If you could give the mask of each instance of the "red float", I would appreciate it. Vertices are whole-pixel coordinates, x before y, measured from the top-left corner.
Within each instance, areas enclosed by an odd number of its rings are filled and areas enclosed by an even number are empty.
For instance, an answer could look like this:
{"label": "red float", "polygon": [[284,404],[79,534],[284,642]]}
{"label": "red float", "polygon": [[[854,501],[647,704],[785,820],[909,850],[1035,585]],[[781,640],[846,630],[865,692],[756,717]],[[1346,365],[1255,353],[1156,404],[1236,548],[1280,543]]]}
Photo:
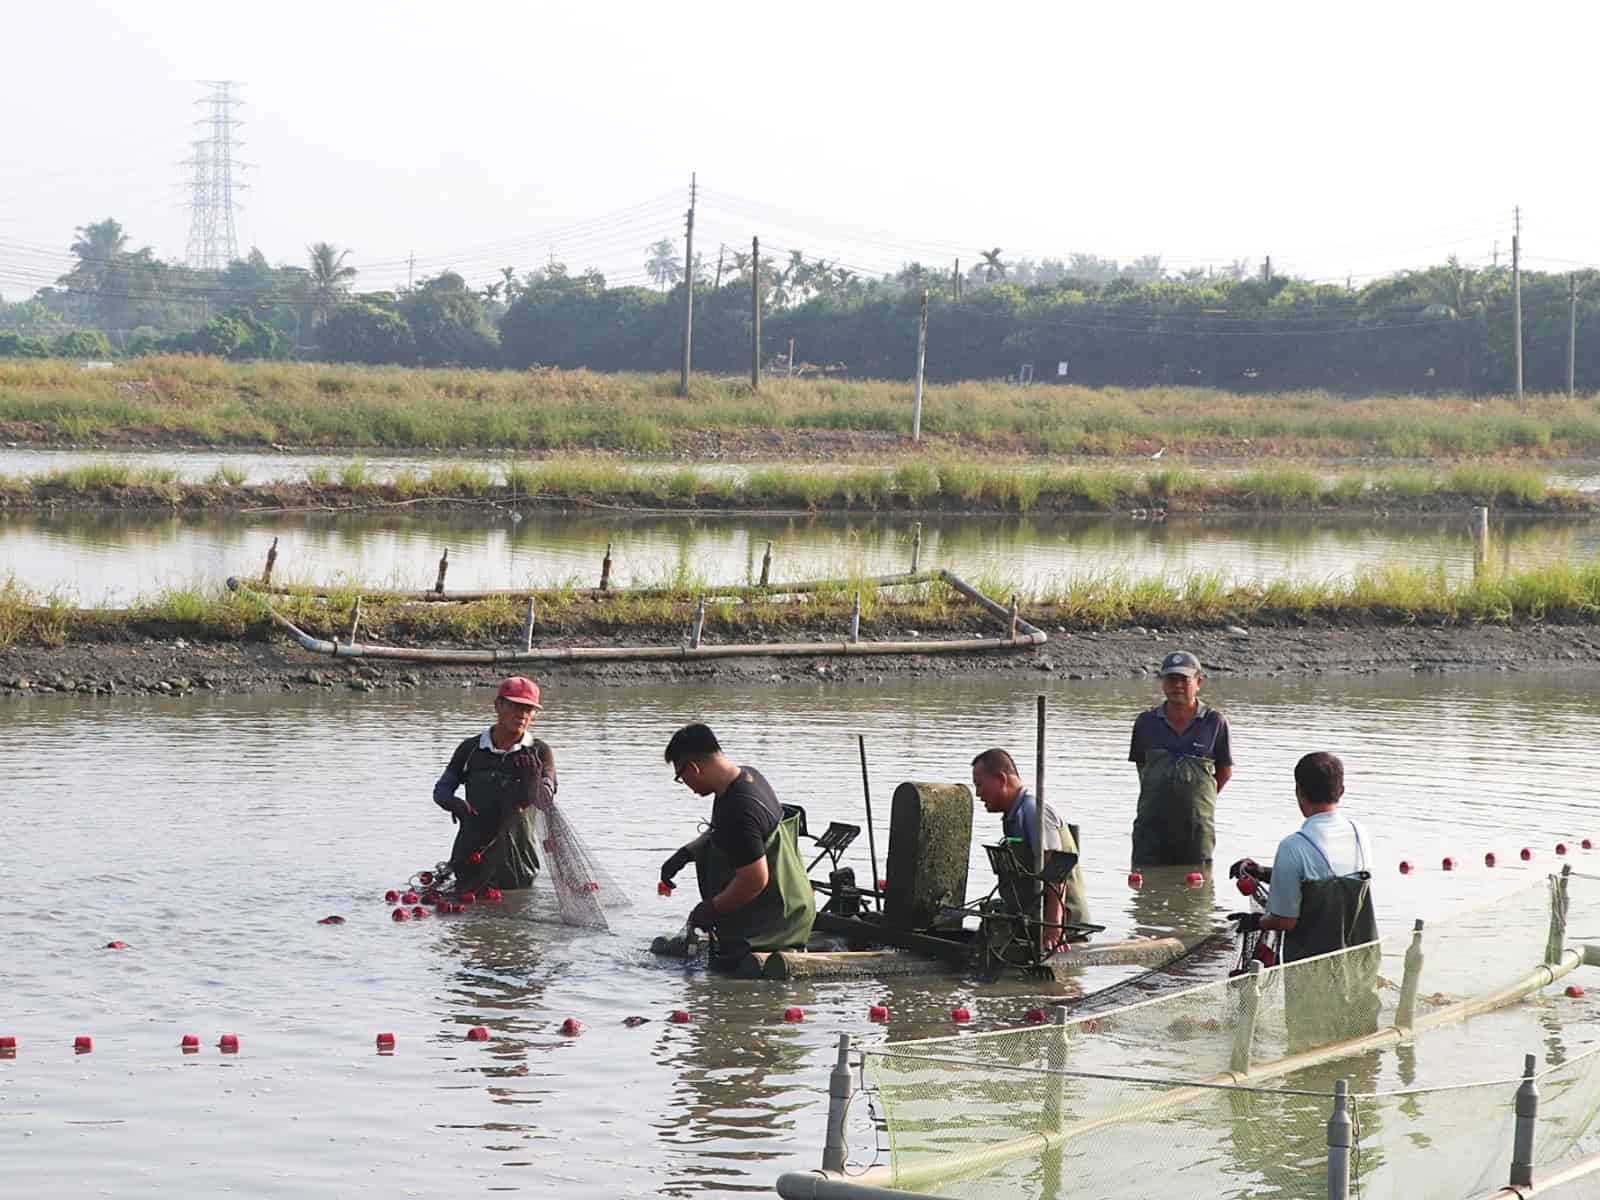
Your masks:
{"label": "red float", "polygon": [[1523,847],[1518,854],[1522,861],[1531,861],[1533,857],[1533,853],[1530,848]]}
{"label": "red float", "polygon": [[1555,853],[1559,856],[1565,856],[1569,850],[1565,843],[1557,843],[1555,847]]}
{"label": "red float", "polygon": [[221,1052],[226,1054],[237,1053],[239,1049],[239,1039],[237,1034],[221,1034],[218,1045]]}
{"label": "red float", "polygon": [[657,884],[657,892],[659,896],[670,897],[673,893],[675,889],[673,884],[665,880],[659,880]]}
{"label": "red float", "polygon": [[1454,869],[1455,863],[1454,859],[1448,856],[1446,856],[1442,861],[1441,866],[1443,870],[1450,871]]}
{"label": "red float", "polygon": [[1491,868],[1495,867],[1497,860],[1496,855],[1492,852],[1487,852],[1484,857],[1485,866]]}
{"label": "red float", "polygon": [[464,906],[474,905],[477,901],[476,893],[472,891],[467,891],[460,894],[459,903]]}
{"label": "red float", "polygon": [[1203,872],[1189,872],[1185,881],[1187,886],[1192,887],[1202,886],[1206,880]]}
{"label": "red float", "polygon": [[1027,1010],[1025,1016],[1028,1023],[1035,1024],[1041,1024],[1046,1022],[1047,1016],[1044,1009],[1039,1007],[1035,1007]]}
{"label": "red float", "polygon": [[1131,872],[1127,877],[1127,883],[1130,888],[1138,889],[1142,886],[1143,878],[1142,874],[1138,872]]}
{"label": "red float", "polygon": [[802,1008],[798,1007],[789,1007],[784,1012],[783,1017],[786,1022],[798,1023],[804,1021],[804,1012]]}
{"label": "red float", "polygon": [[433,880],[433,876],[432,872],[424,871],[419,874],[419,879],[420,883],[426,886],[432,884]]}
{"label": "red float", "polygon": [[466,1035],[466,1040],[472,1041],[485,1042],[489,1040],[489,1032],[487,1028],[482,1026],[470,1028]]}
{"label": "red float", "polygon": [[398,903],[400,899],[400,893],[392,889],[385,892],[384,897],[385,902],[392,904]]}
{"label": "red float", "polygon": [[691,1022],[690,1014],[684,1010],[673,1010],[668,1018],[671,1023],[686,1024]]}
{"label": "red float", "polygon": [[1564,994],[1570,998],[1580,998],[1584,996],[1585,990],[1581,985],[1573,984],[1567,986]]}
{"label": "red float", "polygon": [[1402,874],[1409,874],[1413,869],[1412,865],[1409,861],[1403,860],[1399,864],[1399,872]]}
{"label": "red float", "polygon": [[971,1013],[966,1007],[957,1007],[951,1011],[952,1020],[956,1023],[968,1023],[971,1019]]}
{"label": "red float", "polygon": [[93,1048],[93,1041],[92,1037],[85,1035],[79,1035],[75,1037],[74,1046],[75,1052],[80,1054],[92,1052]]}
{"label": "red float", "polygon": [[187,1034],[182,1036],[180,1046],[183,1053],[198,1053],[200,1049],[200,1042],[197,1035]]}
{"label": "red float", "polygon": [[390,1032],[379,1032],[376,1037],[376,1048],[381,1051],[387,1050],[391,1051],[395,1048],[396,1040],[394,1033]]}
{"label": "red float", "polygon": [[404,922],[410,920],[410,914],[405,908],[395,908],[391,914],[393,922]]}
{"label": "red float", "polygon": [[876,1023],[887,1023],[889,1019],[889,1011],[886,1005],[872,1005],[869,1010],[869,1021]]}
{"label": "red float", "polygon": [[559,1031],[565,1036],[574,1037],[578,1036],[583,1032],[584,1026],[574,1018],[568,1017],[563,1022]]}
{"label": "red float", "polygon": [[413,919],[425,919],[428,915],[428,910],[419,905],[411,909],[411,915]]}
{"label": "red float", "polygon": [[1241,895],[1248,897],[1254,895],[1257,887],[1257,882],[1252,876],[1242,875],[1236,881],[1236,886]]}
{"label": "red float", "polygon": [[480,852],[474,851],[469,854],[467,860],[469,865],[480,865],[482,861],[482,856]]}
{"label": "red float", "polygon": [[111,950],[121,950],[126,948],[125,942],[119,940],[115,940],[107,943],[105,948]]}

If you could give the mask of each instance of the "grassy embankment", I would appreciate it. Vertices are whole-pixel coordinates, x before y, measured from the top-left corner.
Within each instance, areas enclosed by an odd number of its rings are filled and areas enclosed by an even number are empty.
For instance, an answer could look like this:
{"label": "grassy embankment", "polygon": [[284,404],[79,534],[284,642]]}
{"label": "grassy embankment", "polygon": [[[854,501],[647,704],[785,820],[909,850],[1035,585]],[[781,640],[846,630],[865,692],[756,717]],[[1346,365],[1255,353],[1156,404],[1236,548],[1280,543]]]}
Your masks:
{"label": "grassy embankment", "polygon": [[1524,465],[1480,464],[1441,469],[1405,468],[1327,473],[1297,466],[1271,467],[1230,475],[1178,467],[1140,470],[1097,466],[1063,468],[918,459],[892,467],[769,466],[751,469],[743,479],[697,468],[636,468],[612,461],[585,460],[517,465],[502,469],[457,463],[377,481],[358,458],[338,469],[313,468],[303,480],[245,486],[238,468],[222,467],[205,481],[186,481],[172,468],[95,463],[33,476],[0,476],[0,507],[40,507],[55,504],[133,508],[159,506],[205,509],[317,506],[344,508],[412,503],[556,503],[565,506],[725,510],[930,511],[979,513],[1169,511],[1455,510],[1477,505],[1524,511],[1571,512],[1595,510],[1595,497],[1551,487],[1543,471]]}
{"label": "grassy embankment", "polygon": [[[768,379],[757,394],[741,379],[698,377],[688,398],[676,397],[676,375],[379,368],[292,363],[235,364],[191,357],[153,357],[94,372],[60,360],[0,360],[0,439],[50,443],[161,443],[408,449],[592,449],[648,454],[691,451],[699,434],[824,431],[909,435],[911,387],[902,381]],[[1350,398],[1321,393],[1237,394],[1197,388],[1091,389],[973,382],[928,388],[922,426],[933,447],[955,443],[1009,453],[1109,455],[1148,453],[1164,446],[1175,452],[1418,457],[1600,455],[1600,406],[1594,397],[1534,396],[1521,409],[1505,397],[1418,396]]]}
{"label": "grassy embankment", "polygon": [[[1339,581],[1282,580],[1258,584],[1232,584],[1216,573],[1196,573],[1177,579],[1104,574],[1069,577],[1030,594],[999,577],[974,581],[989,595],[1004,598],[1020,591],[1025,617],[1049,629],[1089,630],[1132,625],[1194,628],[1237,622],[1269,625],[1314,620],[1335,624],[1516,624],[1535,621],[1590,623],[1600,620],[1600,561],[1582,565],[1557,564],[1508,574],[1488,573],[1468,581],[1450,581],[1441,570],[1385,567]],[[265,639],[273,631],[259,597],[213,588],[171,588],[127,610],[76,608],[59,597],[40,596],[11,579],[0,584],[0,649],[12,644],[47,645],[151,635],[212,639]],[[684,634],[699,580],[678,576],[679,599],[614,597],[598,602],[577,586],[542,590],[537,610],[539,641],[616,639],[627,642],[674,641]],[[520,635],[526,602],[508,596],[461,605],[362,602],[362,638],[393,644],[512,645]],[[800,602],[719,600],[707,604],[706,637],[713,641],[753,641],[812,635],[843,636],[856,588],[849,580]],[[932,583],[885,593],[863,588],[863,638],[903,637],[905,631],[994,633],[995,624],[943,584]],[[359,587],[351,586],[322,600],[299,590],[281,601],[280,611],[309,632],[322,637],[346,637]]]}

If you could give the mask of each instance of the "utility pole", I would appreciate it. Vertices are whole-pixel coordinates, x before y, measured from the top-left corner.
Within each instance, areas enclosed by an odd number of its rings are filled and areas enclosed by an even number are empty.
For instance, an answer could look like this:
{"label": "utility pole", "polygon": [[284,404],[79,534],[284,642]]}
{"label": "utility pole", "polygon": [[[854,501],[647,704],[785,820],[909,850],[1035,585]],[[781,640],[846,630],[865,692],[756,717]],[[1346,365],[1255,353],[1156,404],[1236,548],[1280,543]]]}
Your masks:
{"label": "utility pole", "polygon": [[685,302],[684,333],[679,395],[688,396],[691,366],[694,269],[693,240],[696,193],[696,175],[691,174],[691,202],[686,214]]}
{"label": "utility pole", "polygon": [[787,364],[787,375],[792,378],[794,374],[795,342],[795,337],[789,338],[789,346]]}
{"label": "utility pole", "polygon": [[1271,256],[1267,255],[1264,261],[1262,273],[1263,282],[1270,283],[1272,276]]}
{"label": "utility pole", "polygon": [[759,390],[760,369],[761,321],[761,276],[759,242],[759,237],[752,237],[751,269],[752,281],[752,330],[751,353],[751,383],[753,391]]}
{"label": "utility pole", "polygon": [[1513,338],[1514,348],[1515,397],[1519,407],[1524,403],[1524,387],[1521,298],[1520,281],[1520,205],[1514,211],[1515,224],[1512,245]]}
{"label": "utility pole", "polygon": [[961,299],[961,276],[959,258],[956,258],[954,263],[953,278],[953,292],[955,301],[959,303]]}
{"label": "utility pole", "polygon": [[721,277],[723,270],[723,265],[725,245],[719,244],[719,252],[714,290],[719,290]]}
{"label": "utility pole", "polygon": [[919,327],[915,395],[913,417],[913,442],[920,442],[920,431],[923,396],[925,357],[927,334],[928,306],[928,291],[924,288],[921,299]]}
{"label": "utility pole", "polygon": [[408,274],[407,291],[412,290],[413,284],[415,254],[413,250],[408,253]]}
{"label": "utility pole", "polygon": [[1575,350],[1576,328],[1576,285],[1575,274],[1569,272],[1569,331],[1567,361],[1567,393],[1570,401],[1575,395]]}

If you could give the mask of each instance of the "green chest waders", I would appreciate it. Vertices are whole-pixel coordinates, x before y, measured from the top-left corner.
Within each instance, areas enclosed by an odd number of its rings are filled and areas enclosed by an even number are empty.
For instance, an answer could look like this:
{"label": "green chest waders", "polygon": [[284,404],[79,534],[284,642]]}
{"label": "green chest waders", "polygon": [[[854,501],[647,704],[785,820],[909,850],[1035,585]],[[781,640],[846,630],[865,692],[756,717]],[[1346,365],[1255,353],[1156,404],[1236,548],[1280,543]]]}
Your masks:
{"label": "green chest waders", "polygon": [[[765,846],[769,877],[766,888],[738,910],[721,917],[714,932],[723,958],[750,952],[802,948],[810,935],[815,915],[815,895],[800,857],[797,842],[798,816],[782,820],[768,838]],[[709,900],[723,890],[736,873],[727,856],[707,837],[695,859],[698,886],[702,899]]]}
{"label": "green chest waders", "polygon": [[1300,913],[1295,928],[1284,935],[1285,1001],[1291,1047],[1296,1050],[1310,1048],[1376,1031],[1379,1012],[1379,965],[1381,954],[1371,892],[1371,873],[1360,871],[1350,875],[1301,883]]}
{"label": "green chest waders", "polygon": [[[476,813],[461,820],[449,859],[460,890],[479,890],[491,886],[506,890],[531,887],[539,870],[533,808],[528,805],[530,782],[513,773],[509,755],[492,755],[480,749],[468,756],[465,771],[465,797]],[[482,857],[476,866],[469,861],[475,851]]]}
{"label": "green chest waders", "polygon": [[1140,792],[1133,830],[1131,863],[1134,867],[1208,864],[1211,860],[1215,841],[1215,810],[1217,794],[1214,759],[1172,754],[1165,750],[1151,750],[1139,770]]}

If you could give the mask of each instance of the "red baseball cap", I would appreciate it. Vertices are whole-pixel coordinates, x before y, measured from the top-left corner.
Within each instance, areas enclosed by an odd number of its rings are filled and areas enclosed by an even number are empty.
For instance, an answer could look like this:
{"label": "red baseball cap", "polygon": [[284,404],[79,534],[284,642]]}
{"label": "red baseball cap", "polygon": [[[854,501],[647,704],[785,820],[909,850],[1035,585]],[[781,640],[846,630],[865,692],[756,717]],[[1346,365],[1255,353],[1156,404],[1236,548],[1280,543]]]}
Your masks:
{"label": "red baseball cap", "polygon": [[497,698],[506,700],[510,702],[529,706],[534,709],[542,709],[540,702],[540,690],[537,684],[524,676],[514,676],[505,679],[499,687]]}

